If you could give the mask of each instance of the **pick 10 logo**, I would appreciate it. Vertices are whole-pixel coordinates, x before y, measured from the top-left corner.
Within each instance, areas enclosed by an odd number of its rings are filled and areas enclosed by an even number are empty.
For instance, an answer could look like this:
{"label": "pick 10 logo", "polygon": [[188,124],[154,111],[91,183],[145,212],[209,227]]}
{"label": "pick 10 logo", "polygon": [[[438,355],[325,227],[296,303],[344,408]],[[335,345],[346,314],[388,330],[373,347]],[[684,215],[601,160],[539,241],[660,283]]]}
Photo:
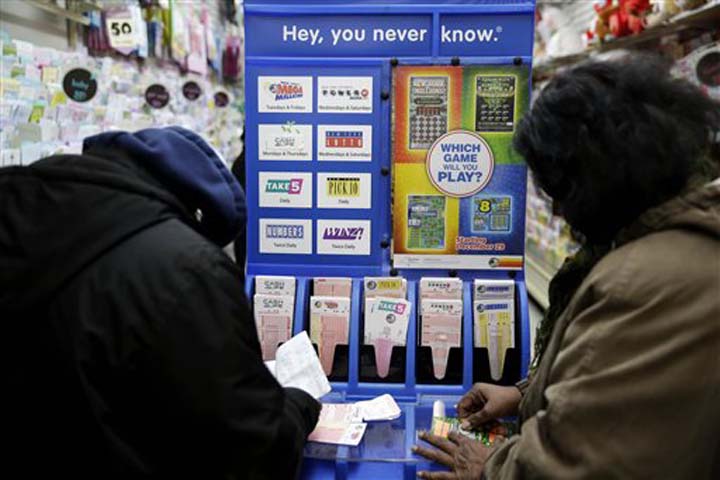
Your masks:
{"label": "pick 10 logo", "polygon": [[471,196],[485,188],[491,180],[494,168],[494,156],[487,142],[479,135],[474,132],[463,130],[456,130],[447,133],[438,138],[428,150],[426,158],[426,172],[434,187],[446,195],[459,198]]}

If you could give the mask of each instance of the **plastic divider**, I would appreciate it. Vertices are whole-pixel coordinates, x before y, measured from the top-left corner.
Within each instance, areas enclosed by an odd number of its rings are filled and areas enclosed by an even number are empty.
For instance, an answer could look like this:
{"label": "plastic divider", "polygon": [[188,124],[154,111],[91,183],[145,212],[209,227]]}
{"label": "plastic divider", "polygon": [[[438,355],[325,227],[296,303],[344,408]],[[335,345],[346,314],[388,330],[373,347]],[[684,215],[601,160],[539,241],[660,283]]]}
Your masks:
{"label": "plastic divider", "polygon": [[465,390],[469,390],[473,383],[473,371],[474,365],[473,361],[474,343],[473,287],[474,279],[464,280],[463,291],[463,299],[464,303],[463,307],[464,319],[463,317],[464,333],[464,359],[463,386]]}
{"label": "plastic divider", "polygon": [[518,327],[516,331],[520,334],[516,339],[516,348],[520,346],[520,379],[527,377],[530,364],[532,360],[531,333],[531,328],[529,316],[529,302],[528,298],[527,287],[524,280],[516,280],[516,296],[517,302],[516,306],[518,309],[516,316]]}

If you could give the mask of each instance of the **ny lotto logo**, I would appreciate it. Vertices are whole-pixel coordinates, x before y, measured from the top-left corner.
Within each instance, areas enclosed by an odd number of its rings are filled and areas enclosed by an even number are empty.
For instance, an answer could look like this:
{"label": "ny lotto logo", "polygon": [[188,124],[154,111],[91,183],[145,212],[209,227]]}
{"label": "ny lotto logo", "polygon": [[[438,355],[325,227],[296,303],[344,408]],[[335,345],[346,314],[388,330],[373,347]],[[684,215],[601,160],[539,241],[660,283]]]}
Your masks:
{"label": "ny lotto logo", "polygon": [[361,227],[326,227],[323,233],[323,240],[336,240],[357,241],[361,239],[365,229]]}
{"label": "ny lotto logo", "polygon": [[298,178],[294,179],[285,180],[275,179],[268,179],[265,190],[266,193],[277,193],[293,195],[299,195],[302,191],[303,179]]}
{"label": "ny lotto logo", "polygon": [[302,98],[304,94],[302,85],[298,83],[282,81],[277,83],[270,84],[269,91],[275,96],[275,100],[287,100],[291,99]]}
{"label": "ny lotto logo", "polygon": [[325,137],[325,146],[328,148],[363,148],[363,131],[327,131]]}

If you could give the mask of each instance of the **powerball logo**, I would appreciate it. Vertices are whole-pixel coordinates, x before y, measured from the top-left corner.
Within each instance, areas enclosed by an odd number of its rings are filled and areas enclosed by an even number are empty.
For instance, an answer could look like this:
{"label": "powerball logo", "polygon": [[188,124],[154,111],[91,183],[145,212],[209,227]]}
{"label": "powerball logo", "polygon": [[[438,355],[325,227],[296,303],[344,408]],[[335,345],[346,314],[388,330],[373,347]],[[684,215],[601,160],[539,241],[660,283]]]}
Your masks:
{"label": "powerball logo", "polygon": [[302,191],[303,179],[299,178],[286,180],[274,179],[268,179],[265,190],[266,193],[282,193],[292,195],[299,195]]}
{"label": "powerball logo", "polygon": [[363,131],[340,131],[336,130],[334,131],[327,131],[325,134],[325,146],[329,148],[363,148]]}
{"label": "powerball logo", "polygon": [[281,100],[286,100],[302,98],[304,94],[303,88],[301,84],[293,82],[282,81],[280,82],[270,84],[269,91],[273,94],[276,101]]}

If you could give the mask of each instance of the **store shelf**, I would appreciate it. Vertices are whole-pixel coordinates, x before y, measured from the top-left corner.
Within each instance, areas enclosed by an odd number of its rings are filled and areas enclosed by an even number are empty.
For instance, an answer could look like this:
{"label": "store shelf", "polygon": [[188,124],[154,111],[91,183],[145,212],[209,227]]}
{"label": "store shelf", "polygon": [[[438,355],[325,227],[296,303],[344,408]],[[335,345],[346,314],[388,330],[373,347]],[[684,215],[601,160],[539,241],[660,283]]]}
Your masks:
{"label": "store shelf", "polygon": [[66,0],[66,8],[60,6],[52,0],[25,0],[27,3],[52,14],[65,19],[70,22],[74,22],[86,26],[90,26],[90,19],[84,15],[85,12],[97,10],[101,10],[101,5],[95,0]]}
{"label": "store shelf", "polygon": [[661,38],[690,28],[694,28],[702,30],[716,29],[720,23],[720,1],[716,0],[695,10],[679,14],[665,22],[651,27],[636,35],[624,37],[592,47],[580,53],[559,57],[551,58],[545,61],[538,62],[533,69],[533,79],[537,81],[551,77],[559,68],[576,63],[597,54],[614,50],[639,48],[649,43],[657,41]]}
{"label": "store shelf", "polygon": [[543,309],[547,309],[549,305],[548,289],[550,281],[555,273],[541,260],[535,258],[530,254],[526,254],[526,282],[528,293]]}

